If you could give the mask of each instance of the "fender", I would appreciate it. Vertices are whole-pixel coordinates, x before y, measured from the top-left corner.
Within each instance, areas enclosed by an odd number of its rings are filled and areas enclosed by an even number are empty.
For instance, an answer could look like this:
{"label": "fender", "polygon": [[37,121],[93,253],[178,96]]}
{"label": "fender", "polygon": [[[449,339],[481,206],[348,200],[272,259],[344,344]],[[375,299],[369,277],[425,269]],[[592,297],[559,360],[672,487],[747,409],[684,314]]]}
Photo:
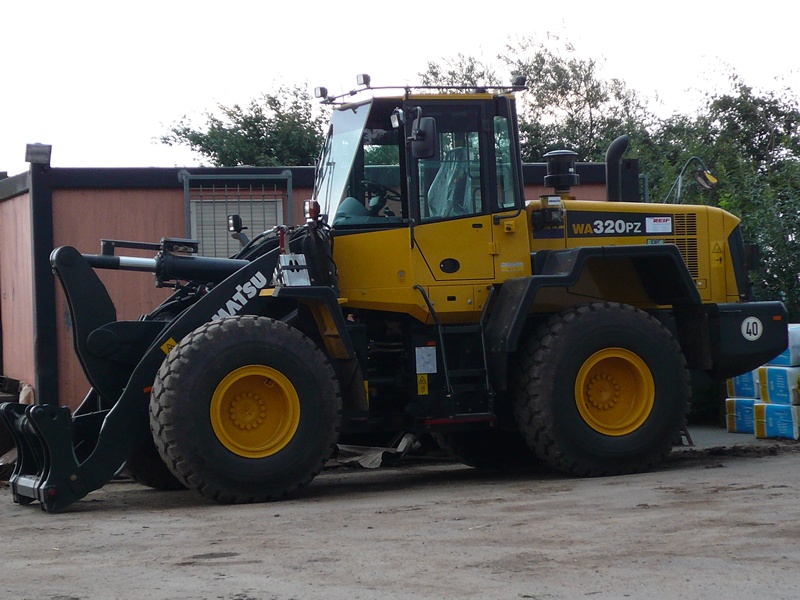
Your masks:
{"label": "fender", "polygon": [[500,389],[507,389],[507,357],[517,350],[522,331],[540,290],[547,287],[567,287],[577,284],[588,261],[593,260],[619,261],[626,260],[632,263],[644,289],[656,304],[679,306],[697,306],[702,304],[699,293],[677,247],[672,244],[658,245],[644,245],[584,247],[566,250],[542,251],[533,254],[534,276],[509,279],[503,283],[488,319],[486,329],[487,352],[494,386]]}
{"label": "fender", "polygon": [[[367,365],[359,360],[335,290],[328,286],[282,286],[261,290],[261,296],[269,296],[278,301],[291,300],[310,313],[316,326],[316,332],[304,331],[320,341],[331,360],[337,373],[343,398],[344,409],[347,420],[362,417],[368,414],[369,402],[366,393],[364,375]],[[309,319],[300,319],[301,323]]]}
{"label": "fender", "polygon": [[325,286],[282,286],[261,291],[261,296],[267,296],[283,299],[293,299],[308,308],[313,316],[322,339],[329,356],[338,359],[354,359],[356,355],[336,293],[333,288]]}

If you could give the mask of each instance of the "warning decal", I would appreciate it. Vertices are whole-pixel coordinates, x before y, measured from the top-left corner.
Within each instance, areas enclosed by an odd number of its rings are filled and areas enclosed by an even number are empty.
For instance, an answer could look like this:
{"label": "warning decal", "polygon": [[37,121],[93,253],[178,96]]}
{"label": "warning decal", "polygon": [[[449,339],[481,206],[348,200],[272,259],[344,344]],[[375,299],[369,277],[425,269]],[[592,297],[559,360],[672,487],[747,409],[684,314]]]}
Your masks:
{"label": "warning decal", "polygon": [[177,343],[173,338],[169,338],[165,343],[160,346],[160,348],[164,354],[169,354],[173,348],[177,347]]}
{"label": "warning decal", "polygon": [[429,393],[428,374],[421,374],[417,376],[417,395],[421,396],[428,395]]}

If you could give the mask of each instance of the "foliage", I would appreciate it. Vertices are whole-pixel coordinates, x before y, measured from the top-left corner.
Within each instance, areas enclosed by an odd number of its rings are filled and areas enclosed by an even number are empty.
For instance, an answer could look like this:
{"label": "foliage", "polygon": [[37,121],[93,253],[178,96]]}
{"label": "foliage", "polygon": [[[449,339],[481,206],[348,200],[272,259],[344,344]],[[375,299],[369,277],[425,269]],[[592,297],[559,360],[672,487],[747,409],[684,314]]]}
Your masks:
{"label": "foliage", "polygon": [[[497,59],[499,66],[491,65],[476,58],[460,54],[454,59],[444,59],[444,65],[431,61],[420,77],[424,85],[497,85],[503,80],[509,82],[514,75],[525,75],[529,90],[519,94],[519,121],[523,159],[528,162],[539,161],[544,154],[552,150],[568,148],[576,152],[580,161],[602,161],[609,143],[620,135],[642,127],[650,118],[641,99],[620,80],[614,79],[607,81],[599,78],[597,61],[578,58],[573,47],[567,43],[561,50],[554,50],[528,36],[508,45]],[[509,72],[508,78],[497,75],[501,66]]]}
{"label": "foliage", "polygon": [[168,145],[187,145],[214,166],[289,166],[314,164],[322,144],[324,124],[327,120],[326,116],[316,109],[308,92],[301,86],[287,87],[282,85],[274,94],[265,93],[244,107],[236,104],[231,107],[217,105],[219,115],[211,112],[205,113],[205,124],[197,126],[185,115],[170,127],[168,133],[161,136],[160,141]]}
{"label": "foliage", "polygon": [[507,45],[506,52],[500,58],[513,75],[525,75],[529,91],[522,95],[520,120],[523,135],[522,145],[524,160],[539,160],[542,155],[552,150],[568,148],[576,152],[580,161],[602,161],[608,146],[618,135],[643,127],[649,118],[642,100],[619,79],[605,80],[599,77],[597,60],[578,58],[573,46],[567,43],[562,50],[554,50],[530,38],[524,38],[515,45]]}
{"label": "foliage", "polygon": [[459,53],[455,58],[443,58],[444,65],[429,60],[427,70],[420,74],[421,84],[427,86],[469,86],[476,87],[501,85],[501,82],[493,66],[475,57]]}
{"label": "foliage", "polygon": [[800,245],[797,238],[800,227],[800,165],[795,161],[784,161],[780,166],[776,166],[769,175],[758,181],[760,194],[751,196],[749,206],[743,206],[743,228],[746,236],[760,244],[762,265],[754,279],[756,295],[762,299],[781,299],[786,303],[792,323],[800,321]]}
{"label": "foliage", "polygon": [[708,111],[715,132],[720,143],[735,150],[741,155],[749,157],[758,167],[760,171],[768,172],[773,166],[787,160],[797,160],[800,153],[800,114],[796,98],[787,91],[781,93],[773,91],[758,95],[737,77],[732,76],[732,92],[709,98]]}
{"label": "foliage", "polygon": [[783,299],[794,322],[800,320],[800,246],[797,239],[800,223],[800,114],[796,98],[787,91],[757,94],[749,87],[735,79],[733,92],[709,98],[708,110],[717,159],[725,182],[719,193],[718,203],[722,207],[742,217],[745,237],[759,243],[762,255],[762,266],[755,279],[757,296],[766,299]]}

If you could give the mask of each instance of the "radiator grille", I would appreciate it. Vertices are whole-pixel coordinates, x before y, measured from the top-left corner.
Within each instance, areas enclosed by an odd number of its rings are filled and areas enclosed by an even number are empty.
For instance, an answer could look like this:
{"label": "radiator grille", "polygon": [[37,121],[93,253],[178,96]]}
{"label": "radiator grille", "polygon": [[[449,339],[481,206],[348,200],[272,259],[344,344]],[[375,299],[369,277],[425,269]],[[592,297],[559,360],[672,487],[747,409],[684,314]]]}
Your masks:
{"label": "radiator grille", "polygon": [[674,215],[675,236],[697,236],[697,217],[696,213],[688,213],[686,214],[678,214]]}
{"label": "radiator grille", "polygon": [[687,213],[673,215],[674,223],[674,233],[675,237],[664,239],[664,243],[675,244],[678,248],[693,278],[699,278],[698,246],[697,235],[697,213]]}
{"label": "radiator grille", "polygon": [[697,238],[668,238],[663,241],[669,244],[675,244],[678,248],[687,266],[692,277],[699,278],[698,249]]}

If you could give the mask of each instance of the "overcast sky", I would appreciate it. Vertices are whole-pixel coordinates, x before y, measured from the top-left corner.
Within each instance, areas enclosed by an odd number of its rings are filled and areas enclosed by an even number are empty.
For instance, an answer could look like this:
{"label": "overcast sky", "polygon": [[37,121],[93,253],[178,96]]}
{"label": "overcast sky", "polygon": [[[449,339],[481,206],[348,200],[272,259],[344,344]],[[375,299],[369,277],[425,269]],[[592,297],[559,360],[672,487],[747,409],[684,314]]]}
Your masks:
{"label": "overcast sky", "polygon": [[659,113],[690,112],[706,91],[720,89],[730,68],[759,90],[787,87],[800,94],[800,59],[797,49],[799,7],[792,2],[767,0],[744,4],[716,1],[542,1],[402,0],[303,1],[177,0],[123,2],[76,0],[8,0],[0,10],[0,170],[12,175],[26,170],[25,144],[39,142],[53,145],[52,165],[57,167],[192,166],[200,160],[185,148],[169,148],[154,140],[184,113],[200,122],[203,112],[220,104],[244,103],[281,83],[328,87],[332,93],[353,88],[357,73],[370,73],[374,85],[416,84],[428,61],[464,54],[493,58],[510,38],[527,34],[543,41],[548,34],[571,41],[581,55],[600,59],[603,78],[617,77],[649,98],[660,97]]}

